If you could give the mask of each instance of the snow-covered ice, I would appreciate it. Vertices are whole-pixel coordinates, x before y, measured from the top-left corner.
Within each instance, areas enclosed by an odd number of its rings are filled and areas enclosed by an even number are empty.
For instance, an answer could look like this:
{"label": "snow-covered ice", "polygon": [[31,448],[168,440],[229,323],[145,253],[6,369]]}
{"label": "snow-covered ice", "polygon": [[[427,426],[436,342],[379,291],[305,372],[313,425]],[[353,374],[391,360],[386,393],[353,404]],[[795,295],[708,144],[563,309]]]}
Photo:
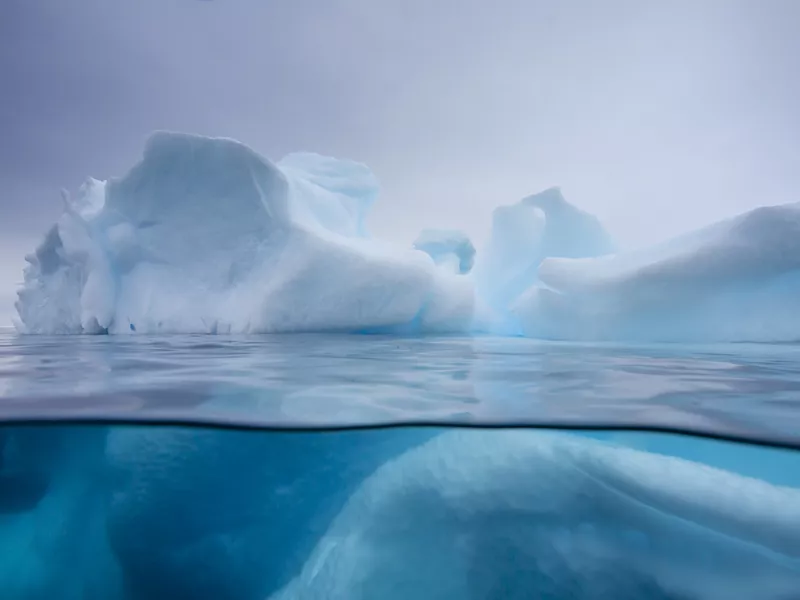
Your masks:
{"label": "snow-covered ice", "polygon": [[477,252],[466,234],[453,230],[424,230],[410,249],[371,238],[365,222],[380,190],[375,176],[363,164],[306,153],[290,154],[275,164],[234,140],[161,132],[149,138],[142,160],[126,176],[105,182],[89,179],[74,199],[65,194],[65,212],[31,256],[17,304],[19,330],[27,333],[268,332],[316,331],[493,333],[558,339],[679,341],[800,340],[800,320],[793,317],[800,295],[800,205],[763,207],[646,250],[616,253],[616,245],[597,218],[569,204],[555,187],[494,211],[489,243]]}
{"label": "snow-covered ice", "polygon": [[468,329],[472,313],[471,294],[439,281],[447,277],[423,251],[395,248],[367,238],[363,219],[377,192],[375,180],[365,166],[310,154],[291,155],[275,165],[236,141],[160,132],[149,139],[142,161],[121,179],[87,184],[34,254],[28,257],[29,264],[17,306],[22,330],[33,333],[226,332],[355,331],[398,328],[414,332],[423,322],[436,328],[438,314],[452,327]]}
{"label": "snow-covered ice", "polygon": [[567,339],[599,340],[718,341],[800,341],[800,322],[795,315],[800,302],[800,203],[780,206],[763,207],[646,250],[590,259],[546,258],[539,267],[539,277],[548,288],[531,288],[513,307],[527,335]]}

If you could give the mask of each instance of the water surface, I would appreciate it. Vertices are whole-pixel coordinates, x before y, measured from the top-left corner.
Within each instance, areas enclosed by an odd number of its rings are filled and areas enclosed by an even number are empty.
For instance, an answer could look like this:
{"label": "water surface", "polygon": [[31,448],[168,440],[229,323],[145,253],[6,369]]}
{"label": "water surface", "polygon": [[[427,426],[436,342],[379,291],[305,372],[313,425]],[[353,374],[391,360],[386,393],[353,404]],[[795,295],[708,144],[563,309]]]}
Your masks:
{"label": "water surface", "polygon": [[695,432],[783,444],[798,444],[800,431],[800,345],[734,344],[707,346],[550,343],[516,338],[425,337],[419,338],[344,335],[222,336],[20,336],[0,332],[0,418],[17,420],[53,418],[209,422],[268,427],[333,427],[410,423],[638,427]]}

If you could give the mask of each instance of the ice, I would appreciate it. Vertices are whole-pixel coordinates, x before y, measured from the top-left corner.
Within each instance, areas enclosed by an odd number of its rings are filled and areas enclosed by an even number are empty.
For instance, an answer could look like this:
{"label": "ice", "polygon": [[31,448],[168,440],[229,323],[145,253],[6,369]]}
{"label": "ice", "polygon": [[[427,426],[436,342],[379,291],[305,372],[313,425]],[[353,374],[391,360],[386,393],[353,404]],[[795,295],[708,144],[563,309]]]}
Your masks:
{"label": "ice", "polygon": [[125,575],[132,598],[213,598],[217,600],[263,599],[297,572],[317,541],[358,484],[387,459],[431,437],[429,432],[400,430],[370,434],[245,433],[233,431],[118,428],[109,433],[106,454],[115,485],[106,520],[111,548]]}
{"label": "ice", "polygon": [[344,235],[354,237],[368,237],[365,222],[369,210],[378,197],[379,185],[377,179],[366,166],[352,161],[339,160],[310,153],[295,153],[287,156],[277,163],[277,167],[287,175],[291,189],[292,206],[295,210],[295,217],[305,223],[313,222],[326,229]]}
{"label": "ice", "polygon": [[569,204],[564,198],[559,188],[552,188],[528,197],[513,205],[499,207],[493,212],[491,239],[484,257],[476,269],[480,291],[493,307],[503,310],[523,292],[539,282],[537,272],[541,261],[548,257],[566,257],[575,258],[600,256],[612,253],[615,247],[609,235],[597,218]]}
{"label": "ice", "polygon": [[[80,600],[87,598],[122,598],[119,573],[108,543],[105,528],[105,479],[103,475],[103,431],[81,427],[43,427],[5,426],[0,434],[0,572],[0,586],[3,598],[31,600],[49,598]],[[24,493],[33,484],[42,490],[36,494]],[[9,506],[9,498],[15,498],[15,506]]]}
{"label": "ice", "polygon": [[[290,580],[355,488],[383,462],[432,437],[434,431],[399,429],[389,431],[332,433],[250,432],[214,428],[117,426],[98,425],[85,427],[73,425],[9,426],[0,431],[0,586],[4,600],[66,599],[141,600],[149,598],[212,598],[216,600],[262,600]],[[32,496],[23,489],[31,481],[44,482],[42,491]]]}
{"label": "ice", "polygon": [[547,258],[539,268],[539,278],[551,289],[531,289],[512,309],[520,318],[527,336],[590,340],[721,341],[794,341],[800,339],[800,323],[795,316],[800,296],[800,203],[780,206],[763,207],[649,249],[595,259],[576,260]]}
{"label": "ice", "polygon": [[695,463],[564,435],[523,432],[472,431],[448,432],[386,464],[351,497],[296,579],[273,600],[397,598],[574,598],[738,600],[791,598],[800,585],[800,490],[776,486]]}
{"label": "ice", "polygon": [[[401,428],[338,432],[252,432],[212,428],[52,425],[7,427],[0,438],[0,587],[7,598],[93,598],[137,600],[147,598],[212,598],[219,600],[406,598],[536,598],[714,600],[789,600],[800,584],[800,490],[694,462],[693,454],[709,454],[690,439],[659,443],[667,453],[677,449],[692,460],[633,449],[580,435],[516,430]],[[739,460],[764,463],[781,456],[788,468],[779,478],[797,483],[796,457],[763,448],[725,447],[714,452],[736,471]],[[32,481],[39,492],[27,493]]]}
{"label": "ice", "polygon": [[310,154],[290,155],[275,165],[234,140],[158,132],[148,141],[142,161],[121,179],[88,183],[29,261],[17,306],[23,330],[30,333],[239,332],[414,330],[422,326],[440,327],[438,301],[460,312],[442,315],[447,323],[468,328],[472,313],[470,294],[442,283],[443,273],[425,253],[385,245],[367,237],[363,219],[376,194],[376,180],[364,165]]}
{"label": "ice", "polygon": [[472,269],[476,251],[468,236],[463,232],[455,230],[448,230],[426,229],[421,232],[414,244],[415,248],[426,253],[439,265],[453,273],[460,274],[468,274]]}
{"label": "ice", "polygon": [[160,132],[148,140],[141,162],[121,179],[88,180],[74,199],[65,194],[65,212],[28,260],[17,304],[18,330],[29,333],[209,333],[290,332],[483,333],[567,340],[673,341],[794,341],[800,339],[800,321],[793,316],[800,296],[800,205],[764,207],[644,250],[620,253],[599,219],[568,203],[556,187],[494,210],[488,246],[478,253],[464,231],[425,229],[410,249],[371,238],[365,223],[379,192],[376,178],[363,164],[309,153],[291,154],[274,164],[235,140]]}

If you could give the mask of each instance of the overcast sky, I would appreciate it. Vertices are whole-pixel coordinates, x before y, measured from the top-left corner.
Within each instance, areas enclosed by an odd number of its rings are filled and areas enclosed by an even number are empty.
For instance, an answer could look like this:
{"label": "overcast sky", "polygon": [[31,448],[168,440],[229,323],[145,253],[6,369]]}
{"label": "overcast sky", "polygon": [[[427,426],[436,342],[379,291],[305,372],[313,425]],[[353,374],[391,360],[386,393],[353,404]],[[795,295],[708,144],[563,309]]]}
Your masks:
{"label": "overcast sky", "polygon": [[146,134],[157,128],[235,137],[275,160],[290,151],[308,150],[367,162],[382,182],[383,195],[370,220],[374,234],[409,243],[423,225],[463,228],[479,242],[484,238],[491,209],[553,184],[561,186],[569,200],[598,215],[622,244],[641,245],[758,205],[800,200],[800,35],[800,3],[787,0],[107,0],[0,0],[0,324],[7,320],[23,259],[60,212],[59,188],[75,189],[88,174],[100,178],[123,174],[139,157]]}

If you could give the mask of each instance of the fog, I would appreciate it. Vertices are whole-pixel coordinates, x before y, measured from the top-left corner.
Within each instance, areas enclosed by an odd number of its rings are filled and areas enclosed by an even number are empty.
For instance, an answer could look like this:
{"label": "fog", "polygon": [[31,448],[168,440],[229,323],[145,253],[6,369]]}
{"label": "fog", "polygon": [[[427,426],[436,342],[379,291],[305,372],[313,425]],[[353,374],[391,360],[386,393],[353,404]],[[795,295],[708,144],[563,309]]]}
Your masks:
{"label": "fog", "polygon": [[1,0],[0,5],[0,325],[9,322],[23,259],[60,212],[59,188],[75,189],[88,174],[100,178],[123,174],[139,157],[147,133],[158,128],[238,138],[274,160],[291,151],[306,150],[365,161],[380,178],[384,191],[369,223],[375,235],[408,244],[424,225],[464,228],[481,245],[492,208],[554,184],[561,186],[568,200],[597,215],[623,245],[642,245],[763,204],[800,200],[797,190],[800,177],[800,37],[800,5],[792,0],[683,0],[668,2],[569,0],[206,0]]}

